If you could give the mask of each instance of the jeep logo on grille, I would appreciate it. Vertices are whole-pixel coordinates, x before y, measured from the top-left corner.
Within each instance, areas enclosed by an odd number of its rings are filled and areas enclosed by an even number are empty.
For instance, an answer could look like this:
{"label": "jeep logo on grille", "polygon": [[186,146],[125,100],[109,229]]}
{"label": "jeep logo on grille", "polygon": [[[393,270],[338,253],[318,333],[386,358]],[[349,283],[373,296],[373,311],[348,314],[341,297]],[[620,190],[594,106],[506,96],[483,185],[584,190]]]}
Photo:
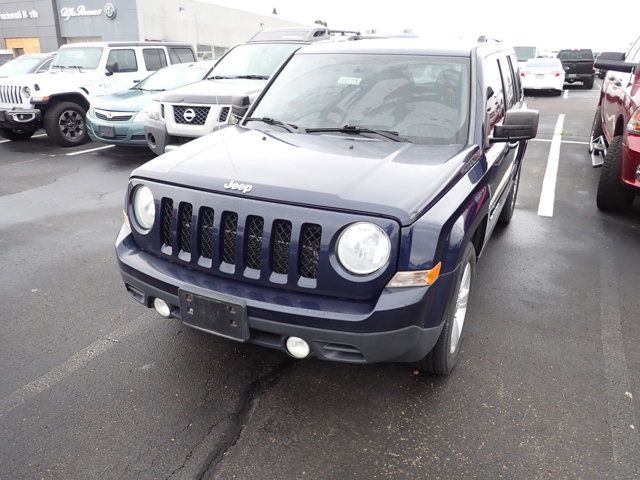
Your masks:
{"label": "jeep logo on grille", "polygon": [[195,119],[196,115],[195,111],[193,109],[189,108],[184,111],[183,116],[184,120],[190,123]]}
{"label": "jeep logo on grille", "polygon": [[236,181],[232,180],[225,184],[224,183],[224,188],[228,190],[237,190],[243,193],[247,193],[251,191],[253,187],[249,184],[237,183]]}

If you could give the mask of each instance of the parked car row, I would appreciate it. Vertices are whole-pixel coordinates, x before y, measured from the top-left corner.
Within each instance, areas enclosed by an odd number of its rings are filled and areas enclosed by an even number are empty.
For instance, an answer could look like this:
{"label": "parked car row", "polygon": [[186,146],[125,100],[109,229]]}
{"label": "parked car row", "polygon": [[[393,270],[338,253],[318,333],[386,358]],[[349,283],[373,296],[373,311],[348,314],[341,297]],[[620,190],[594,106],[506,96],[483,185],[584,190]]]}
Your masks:
{"label": "parked car row", "polygon": [[[42,126],[53,141],[62,146],[74,146],[85,142],[89,139],[119,145],[147,146],[158,155],[239,119],[260,92],[273,72],[297,49],[306,44],[339,38],[343,40],[356,37],[358,32],[336,31],[321,27],[305,29],[262,30],[245,44],[232,48],[216,64],[197,65],[191,46],[185,44],[140,42],[132,43],[121,42],[76,44],[62,47],[53,61],[49,75],[37,78],[33,76],[13,77],[0,82],[0,134],[12,140],[27,140]],[[187,67],[156,75],[141,82],[147,75],[169,65],[190,62]]]}

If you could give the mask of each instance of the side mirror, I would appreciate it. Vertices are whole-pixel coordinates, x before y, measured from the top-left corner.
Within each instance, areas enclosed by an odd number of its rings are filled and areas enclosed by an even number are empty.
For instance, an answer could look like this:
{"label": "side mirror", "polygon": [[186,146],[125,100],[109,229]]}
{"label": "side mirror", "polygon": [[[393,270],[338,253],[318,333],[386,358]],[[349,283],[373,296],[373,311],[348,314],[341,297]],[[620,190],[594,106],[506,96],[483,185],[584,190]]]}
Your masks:
{"label": "side mirror", "polygon": [[626,73],[632,73],[637,68],[638,64],[630,63],[625,61],[625,54],[620,52],[602,52],[596,59],[593,66],[597,69],[605,70],[609,70]]}
{"label": "side mirror", "polygon": [[110,76],[119,71],[119,67],[117,62],[110,62],[106,64],[105,68],[106,72],[105,72],[107,76]]}
{"label": "side mirror", "polygon": [[494,130],[493,137],[489,139],[491,143],[504,142],[514,142],[524,140],[529,140],[535,138],[537,134],[539,119],[539,112],[535,110],[513,110],[507,111],[502,125],[495,125]]}

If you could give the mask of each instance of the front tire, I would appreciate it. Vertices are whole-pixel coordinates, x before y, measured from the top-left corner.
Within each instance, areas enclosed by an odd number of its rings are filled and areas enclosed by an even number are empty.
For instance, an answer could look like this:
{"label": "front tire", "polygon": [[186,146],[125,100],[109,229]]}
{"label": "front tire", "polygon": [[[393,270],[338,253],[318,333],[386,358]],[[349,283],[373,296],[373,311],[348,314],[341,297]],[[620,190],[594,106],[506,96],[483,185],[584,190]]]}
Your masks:
{"label": "front tire", "polygon": [[14,130],[6,128],[0,127],[0,136],[12,141],[25,141],[29,139],[34,135],[35,131],[33,130]]}
{"label": "front tire", "polygon": [[465,320],[468,315],[468,307],[473,289],[476,264],[476,253],[472,244],[467,242],[457,276],[455,291],[448,307],[442,331],[435,345],[425,358],[417,362],[417,367],[422,371],[438,375],[447,375],[451,373],[457,364],[461,348]]}
{"label": "front tire", "polygon": [[621,179],[622,149],[622,144],[623,136],[615,136],[608,148],[604,161],[598,185],[596,200],[597,207],[602,211],[613,212],[625,212],[629,210],[633,202],[634,194],[626,188]]}
{"label": "front tire", "polygon": [[86,112],[82,106],[72,102],[61,102],[52,106],[45,112],[44,125],[45,130],[50,139],[56,144],[63,147],[70,147],[83,144],[89,141],[86,124]]}

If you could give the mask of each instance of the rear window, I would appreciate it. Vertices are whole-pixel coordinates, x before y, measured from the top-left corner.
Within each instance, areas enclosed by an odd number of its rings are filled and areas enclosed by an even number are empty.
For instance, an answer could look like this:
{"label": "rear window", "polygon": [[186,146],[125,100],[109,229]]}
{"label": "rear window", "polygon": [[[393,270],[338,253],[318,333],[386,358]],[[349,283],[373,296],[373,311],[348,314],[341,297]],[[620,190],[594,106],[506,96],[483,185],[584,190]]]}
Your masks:
{"label": "rear window", "polygon": [[549,68],[558,67],[562,65],[558,59],[540,58],[538,59],[532,59],[526,62],[526,67],[544,67]]}
{"label": "rear window", "polygon": [[169,51],[172,64],[181,63],[188,63],[196,61],[194,54],[192,50],[187,48],[178,48],[174,47],[169,49]]}
{"label": "rear window", "polygon": [[147,71],[156,71],[166,66],[167,66],[167,62],[165,53],[163,49],[157,49],[143,49],[143,55],[145,66]]}
{"label": "rear window", "polygon": [[592,50],[588,49],[577,49],[575,50],[561,50],[558,54],[558,58],[562,60],[592,60],[594,59]]}

